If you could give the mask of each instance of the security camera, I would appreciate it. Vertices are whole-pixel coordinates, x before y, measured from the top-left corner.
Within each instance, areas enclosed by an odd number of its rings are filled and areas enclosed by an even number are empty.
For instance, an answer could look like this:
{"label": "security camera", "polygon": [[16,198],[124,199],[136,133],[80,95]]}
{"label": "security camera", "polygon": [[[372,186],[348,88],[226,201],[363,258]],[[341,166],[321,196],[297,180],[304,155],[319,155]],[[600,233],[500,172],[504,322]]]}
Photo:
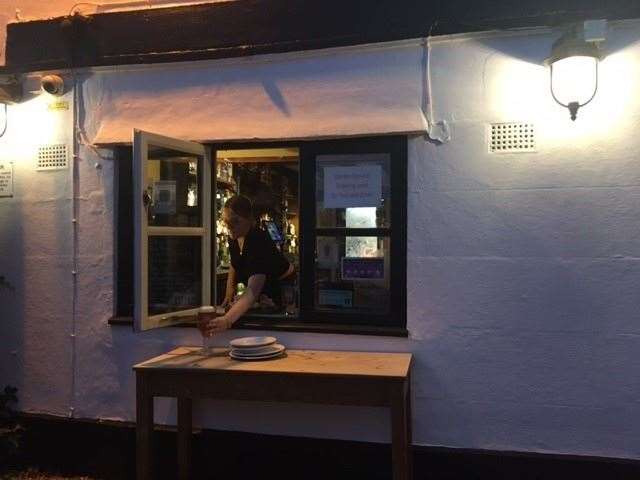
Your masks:
{"label": "security camera", "polygon": [[64,94],[64,80],[60,76],[56,75],[47,75],[41,78],[41,86],[44,91],[52,95],[59,96]]}

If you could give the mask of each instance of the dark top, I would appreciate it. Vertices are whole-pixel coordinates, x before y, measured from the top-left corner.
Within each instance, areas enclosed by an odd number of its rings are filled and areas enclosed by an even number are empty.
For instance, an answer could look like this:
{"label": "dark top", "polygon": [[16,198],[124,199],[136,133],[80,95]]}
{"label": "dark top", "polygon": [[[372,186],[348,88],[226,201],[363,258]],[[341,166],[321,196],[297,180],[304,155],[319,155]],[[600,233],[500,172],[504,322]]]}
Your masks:
{"label": "dark top", "polygon": [[279,278],[289,269],[289,262],[278,249],[267,233],[260,229],[253,227],[245,237],[242,254],[237,240],[229,240],[231,263],[236,273],[236,281],[248,285],[248,278],[256,274],[265,274],[266,278],[262,293],[270,297],[277,306],[282,304]]}

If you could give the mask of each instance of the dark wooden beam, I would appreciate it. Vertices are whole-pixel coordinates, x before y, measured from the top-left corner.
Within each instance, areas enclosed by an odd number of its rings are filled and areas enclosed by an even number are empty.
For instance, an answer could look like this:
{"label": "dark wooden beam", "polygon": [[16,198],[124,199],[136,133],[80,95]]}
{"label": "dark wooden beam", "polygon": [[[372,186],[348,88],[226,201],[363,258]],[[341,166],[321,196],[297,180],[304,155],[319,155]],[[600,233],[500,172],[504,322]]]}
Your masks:
{"label": "dark wooden beam", "polygon": [[398,40],[426,36],[494,29],[554,25],[574,21],[599,18],[616,19],[640,17],[640,3],[636,0],[524,0],[516,3],[511,0],[277,0],[237,0],[218,3],[57,18],[48,20],[8,24],[7,30],[6,61],[5,71],[27,71],[76,67],[168,62],[235,57],[267,53],[275,53]]}

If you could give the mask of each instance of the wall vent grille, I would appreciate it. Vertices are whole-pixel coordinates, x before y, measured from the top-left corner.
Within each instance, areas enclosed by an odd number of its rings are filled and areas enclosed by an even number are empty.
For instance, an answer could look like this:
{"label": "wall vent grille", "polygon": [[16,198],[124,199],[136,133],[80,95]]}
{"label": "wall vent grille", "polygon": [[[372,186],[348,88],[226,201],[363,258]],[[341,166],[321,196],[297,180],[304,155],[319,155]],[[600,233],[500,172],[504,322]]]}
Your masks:
{"label": "wall vent grille", "polygon": [[53,145],[45,145],[38,148],[37,170],[41,171],[44,170],[55,170],[66,169],[68,165],[67,145],[63,144],[55,144]]}
{"label": "wall vent grille", "polygon": [[536,137],[534,124],[530,123],[495,123],[489,125],[489,152],[498,154],[503,153],[523,153],[536,151]]}

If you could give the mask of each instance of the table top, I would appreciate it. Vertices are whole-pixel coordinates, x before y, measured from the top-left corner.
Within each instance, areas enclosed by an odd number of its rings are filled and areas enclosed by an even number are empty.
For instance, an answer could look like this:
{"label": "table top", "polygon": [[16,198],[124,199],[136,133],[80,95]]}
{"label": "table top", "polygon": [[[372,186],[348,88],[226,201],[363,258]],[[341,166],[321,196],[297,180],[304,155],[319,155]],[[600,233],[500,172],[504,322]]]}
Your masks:
{"label": "table top", "polygon": [[201,347],[179,347],[169,352],[138,364],[133,367],[136,371],[156,370],[161,371],[183,371],[209,373],[274,373],[298,375],[315,375],[346,376],[402,379],[408,376],[412,355],[408,353],[334,351],[299,350],[287,350],[283,356],[263,361],[239,361],[228,357],[229,348],[215,348],[211,353],[203,354]]}

